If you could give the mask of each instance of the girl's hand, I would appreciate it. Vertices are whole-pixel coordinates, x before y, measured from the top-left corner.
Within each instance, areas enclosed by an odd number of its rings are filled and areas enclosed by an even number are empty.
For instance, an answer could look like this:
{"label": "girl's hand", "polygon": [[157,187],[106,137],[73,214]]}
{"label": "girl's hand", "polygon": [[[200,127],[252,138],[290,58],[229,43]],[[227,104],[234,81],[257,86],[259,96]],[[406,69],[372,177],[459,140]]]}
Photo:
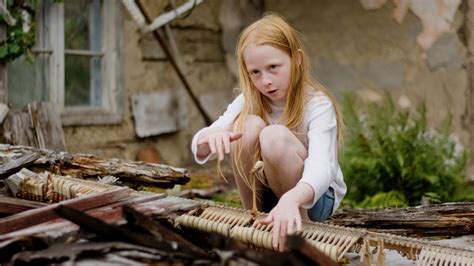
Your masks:
{"label": "girl's hand", "polygon": [[212,155],[217,153],[219,162],[224,159],[224,155],[230,153],[230,143],[234,141],[239,139],[242,135],[240,132],[234,133],[231,132],[222,128],[210,128],[205,131],[198,142],[198,157],[205,157],[210,154]]}
{"label": "girl's hand", "polygon": [[272,233],[273,236],[272,243],[274,249],[277,249],[282,252],[285,248],[286,240],[286,236],[293,234],[302,230],[301,215],[299,211],[299,206],[296,199],[294,199],[290,193],[285,193],[280,199],[277,205],[272,209],[267,217],[257,222],[265,225],[269,224],[273,222],[273,226]]}

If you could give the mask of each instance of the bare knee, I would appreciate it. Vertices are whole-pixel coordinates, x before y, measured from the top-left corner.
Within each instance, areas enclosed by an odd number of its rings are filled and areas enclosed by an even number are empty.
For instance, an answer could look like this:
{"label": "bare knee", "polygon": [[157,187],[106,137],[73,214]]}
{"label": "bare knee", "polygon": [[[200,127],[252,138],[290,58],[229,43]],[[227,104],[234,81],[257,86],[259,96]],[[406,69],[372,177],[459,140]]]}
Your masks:
{"label": "bare knee", "polygon": [[244,122],[244,126],[242,138],[242,141],[245,148],[245,146],[254,148],[257,141],[259,137],[261,130],[265,127],[265,123],[261,117],[254,115],[248,115],[245,120]]}
{"label": "bare knee", "polygon": [[259,137],[262,155],[263,158],[267,161],[274,161],[278,162],[286,153],[290,139],[293,133],[286,127],[281,125],[270,125],[261,130]]}

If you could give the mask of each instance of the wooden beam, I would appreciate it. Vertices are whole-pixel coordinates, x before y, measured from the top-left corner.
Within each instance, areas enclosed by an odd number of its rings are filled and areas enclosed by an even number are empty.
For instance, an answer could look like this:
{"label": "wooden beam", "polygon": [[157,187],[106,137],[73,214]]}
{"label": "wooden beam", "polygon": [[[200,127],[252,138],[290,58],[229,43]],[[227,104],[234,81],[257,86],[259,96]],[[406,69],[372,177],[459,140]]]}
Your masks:
{"label": "wooden beam", "polygon": [[375,209],[348,209],[339,211],[327,220],[328,223],[337,225],[360,228],[366,228],[376,232],[381,232],[411,236],[447,236],[470,235],[474,234],[474,203],[451,203],[428,206],[401,208]]}
{"label": "wooden beam", "polygon": [[57,206],[54,210],[56,214],[80,226],[84,230],[88,231],[107,238],[108,239],[127,242],[164,251],[173,256],[193,260],[193,254],[181,249],[171,242],[165,241],[152,236],[152,235],[141,233],[113,224],[109,224],[95,217],[86,214],[75,209],[64,206]]}
{"label": "wooden beam", "polygon": [[130,188],[120,187],[119,188],[98,194],[92,194],[84,197],[76,198],[39,208],[26,211],[7,217],[0,219],[0,234],[3,234],[11,232],[48,221],[52,220],[58,217],[53,211],[58,206],[62,205],[81,210],[87,210],[120,201],[126,199],[130,193]]}
{"label": "wooden beam", "polygon": [[[34,237],[36,239],[40,239],[47,243],[52,243],[60,239],[64,239],[71,235],[77,234],[78,230],[78,226],[69,221],[62,219],[57,219],[53,221],[49,221],[5,234],[0,234],[0,246],[12,239]],[[128,204],[141,204],[160,199],[167,196],[164,194],[146,193],[136,192],[132,192],[130,196],[124,200],[108,205],[88,210],[87,213],[95,217],[100,217],[100,219],[109,223],[113,223],[123,219],[122,210],[121,206]],[[0,258],[1,256],[1,247],[0,249]]]}
{"label": "wooden beam", "polygon": [[0,197],[0,213],[10,214],[14,214],[41,207],[48,206],[48,204],[46,203],[32,201],[9,197],[1,196]]}

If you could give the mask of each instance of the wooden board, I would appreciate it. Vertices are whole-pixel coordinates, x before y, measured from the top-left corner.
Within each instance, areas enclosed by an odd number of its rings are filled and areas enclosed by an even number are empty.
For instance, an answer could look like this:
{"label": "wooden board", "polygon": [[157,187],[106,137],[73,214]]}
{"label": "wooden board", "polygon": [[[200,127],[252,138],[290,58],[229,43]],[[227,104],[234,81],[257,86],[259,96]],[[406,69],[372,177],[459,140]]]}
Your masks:
{"label": "wooden board", "polygon": [[332,224],[351,227],[366,228],[374,231],[411,236],[448,236],[469,235],[474,234],[474,203],[467,202],[465,203],[448,203],[429,206],[425,206],[402,208],[374,209],[348,209],[339,211],[328,219],[327,222]]}
{"label": "wooden board", "polygon": [[16,145],[21,145],[30,146],[43,149],[49,149],[59,151],[66,151],[66,146],[59,112],[53,103],[42,102],[40,103],[35,102],[28,104],[24,109],[9,112],[6,117],[3,126],[4,136],[9,143]]}
{"label": "wooden board", "polygon": [[[75,234],[78,230],[78,226],[66,220],[58,218],[58,219],[48,221],[41,223],[19,230],[4,234],[0,234],[0,247],[2,242],[9,241],[15,238],[21,238],[34,236],[42,239],[50,243],[59,238],[65,238],[69,235]],[[88,210],[87,213],[95,217],[97,217],[109,223],[116,222],[123,219],[121,206],[125,204],[138,204],[161,199],[166,196],[165,194],[145,193],[132,192],[130,196],[125,200],[108,205]]]}
{"label": "wooden board", "polygon": [[42,207],[47,206],[49,205],[46,203],[32,201],[15,198],[0,196],[0,213],[13,214],[19,213],[25,211]]}
{"label": "wooden board", "polygon": [[59,205],[65,205],[80,210],[87,210],[126,199],[130,195],[130,188],[119,187],[119,188],[98,194],[92,194],[84,197],[76,198],[39,208],[26,211],[7,217],[0,219],[0,234],[4,234],[44,222],[57,218],[53,211],[54,208]]}

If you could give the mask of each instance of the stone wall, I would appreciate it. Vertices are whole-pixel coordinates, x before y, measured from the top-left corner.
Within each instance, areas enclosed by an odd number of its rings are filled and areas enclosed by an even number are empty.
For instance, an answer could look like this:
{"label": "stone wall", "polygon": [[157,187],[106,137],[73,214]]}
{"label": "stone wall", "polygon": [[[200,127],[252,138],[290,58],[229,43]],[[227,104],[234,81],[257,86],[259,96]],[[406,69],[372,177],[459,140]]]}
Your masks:
{"label": "stone wall", "polygon": [[[472,39],[474,24],[473,11],[462,11],[467,5],[474,9],[474,0],[465,0],[450,23],[452,31],[443,34],[426,50],[417,43],[417,37],[424,27],[419,17],[409,9],[400,23],[392,17],[397,7],[390,1],[375,1],[383,3],[375,9],[365,9],[363,1],[345,0],[300,0],[296,1],[278,0],[265,0],[265,9],[280,14],[302,33],[318,79],[338,95],[343,90],[353,91],[365,101],[381,101],[383,90],[388,90],[402,108],[412,108],[425,99],[427,104],[429,121],[433,125],[438,125],[447,112],[453,113],[455,134],[463,145],[474,152],[473,130],[474,92],[472,78],[471,53],[474,48]],[[141,36],[135,23],[124,8],[123,13],[123,87],[126,101],[124,121],[120,126],[94,127],[69,127],[65,129],[67,145],[71,151],[93,152],[103,156],[134,159],[138,151],[146,147],[153,147],[159,151],[163,162],[179,166],[192,165],[189,147],[192,135],[204,125],[204,120],[186,93],[178,77],[154,39],[150,36]],[[221,39],[223,31],[219,22],[219,12],[226,9],[221,6],[235,4],[233,0],[205,0],[189,17],[172,23],[172,29],[184,62],[186,77],[211,117],[216,118],[231,100],[236,80],[226,66],[226,41]],[[157,92],[176,89],[186,100],[187,116],[185,126],[174,133],[138,139],[135,133],[130,101],[133,95]],[[168,1],[143,1],[153,18],[163,12]]]}

